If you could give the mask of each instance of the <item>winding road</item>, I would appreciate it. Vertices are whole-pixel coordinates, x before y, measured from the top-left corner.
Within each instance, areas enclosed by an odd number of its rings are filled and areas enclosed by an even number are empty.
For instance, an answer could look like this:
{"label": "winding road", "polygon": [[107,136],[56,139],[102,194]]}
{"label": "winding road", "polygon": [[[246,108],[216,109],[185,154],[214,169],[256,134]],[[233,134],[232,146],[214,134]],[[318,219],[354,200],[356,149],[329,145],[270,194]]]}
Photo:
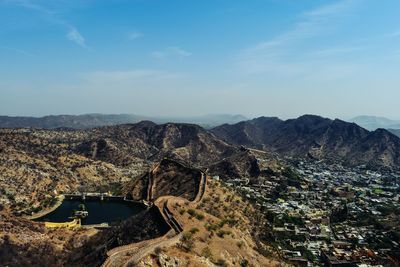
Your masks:
{"label": "winding road", "polygon": [[[135,265],[146,256],[154,251],[158,247],[169,247],[175,245],[180,242],[183,230],[183,228],[175,218],[173,214],[168,207],[169,201],[176,200],[182,200],[182,197],[168,196],[161,196],[154,203],[159,209],[163,217],[171,228],[171,230],[164,236],[154,239],[115,248],[106,253],[108,257],[101,267],[112,267],[115,260],[124,254],[135,251],[133,255],[131,255],[129,260],[123,265],[125,267]],[[201,172],[201,176],[198,191],[195,198],[192,202],[197,203],[201,201],[206,191],[207,183],[207,177],[205,173]],[[154,184],[150,177],[149,178],[148,198],[151,197]],[[168,238],[172,233],[176,233],[174,237]]]}

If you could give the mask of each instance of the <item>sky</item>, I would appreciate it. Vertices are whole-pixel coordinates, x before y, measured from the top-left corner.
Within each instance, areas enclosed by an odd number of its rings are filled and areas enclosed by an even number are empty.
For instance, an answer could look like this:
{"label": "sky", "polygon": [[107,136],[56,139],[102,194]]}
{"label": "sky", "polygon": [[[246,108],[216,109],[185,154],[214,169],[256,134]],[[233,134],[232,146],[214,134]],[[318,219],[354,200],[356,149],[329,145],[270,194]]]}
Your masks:
{"label": "sky", "polygon": [[334,1],[308,0],[120,0],[0,0],[0,115],[42,116],[50,114],[125,113],[155,116],[187,116],[207,114],[241,114],[249,117],[262,116],[296,117],[304,114],[316,114],[332,118],[349,118],[359,115],[376,115],[400,120],[400,0],[338,0]]}

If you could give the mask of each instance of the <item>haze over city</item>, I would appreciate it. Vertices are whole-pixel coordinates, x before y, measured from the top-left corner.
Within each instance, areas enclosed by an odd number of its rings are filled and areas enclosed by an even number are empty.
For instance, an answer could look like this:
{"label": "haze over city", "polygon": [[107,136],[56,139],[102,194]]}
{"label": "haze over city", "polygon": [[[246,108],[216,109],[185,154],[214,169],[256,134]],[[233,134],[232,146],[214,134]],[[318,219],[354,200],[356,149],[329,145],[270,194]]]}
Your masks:
{"label": "haze over city", "polygon": [[86,1],[2,0],[0,4],[0,115],[41,116],[51,114],[114,113],[129,113],[145,115],[186,116],[214,113],[242,114],[248,117],[264,115],[288,118],[308,113],[332,117],[348,118],[362,114],[378,115],[398,119],[399,108],[400,26],[398,14],[400,2],[396,0],[381,1],[365,0],[317,1],[270,0],[264,1],[175,1],[123,1]]}

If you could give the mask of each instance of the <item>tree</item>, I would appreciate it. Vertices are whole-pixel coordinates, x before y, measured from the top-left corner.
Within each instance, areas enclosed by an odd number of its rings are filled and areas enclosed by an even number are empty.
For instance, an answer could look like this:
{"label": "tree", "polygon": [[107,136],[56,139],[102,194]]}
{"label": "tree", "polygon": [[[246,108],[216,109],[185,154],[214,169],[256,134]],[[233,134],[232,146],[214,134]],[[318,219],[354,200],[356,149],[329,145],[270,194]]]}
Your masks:
{"label": "tree", "polygon": [[190,251],[194,248],[194,244],[193,235],[191,232],[184,232],[181,238],[181,242],[182,246],[185,250]]}

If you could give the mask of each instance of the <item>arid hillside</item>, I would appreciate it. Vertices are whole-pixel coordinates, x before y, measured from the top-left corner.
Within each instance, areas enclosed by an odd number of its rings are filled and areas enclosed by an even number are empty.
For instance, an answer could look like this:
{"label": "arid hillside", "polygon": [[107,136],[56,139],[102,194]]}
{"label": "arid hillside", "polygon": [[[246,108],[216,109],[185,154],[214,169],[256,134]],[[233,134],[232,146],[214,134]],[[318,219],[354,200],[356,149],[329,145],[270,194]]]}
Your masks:
{"label": "arid hillside", "polygon": [[129,164],[136,158],[156,161],[161,159],[166,156],[182,160],[198,166],[206,166],[214,161],[231,155],[236,152],[236,148],[223,142],[207,131],[199,126],[191,124],[180,124],[170,123],[159,125],[149,121],[145,121],[135,124],[123,125],[108,127],[97,128],[89,131],[84,131],[85,141],[73,148],[75,152],[86,156],[90,158],[104,161],[123,166]]}
{"label": "arid hillside", "polygon": [[400,164],[400,138],[386,130],[381,129],[371,132],[353,123],[350,123],[336,119],[332,120],[312,115],[305,115],[295,119],[283,121],[277,118],[262,117],[232,125],[225,124],[212,129],[213,133],[220,138],[232,144],[261,149],[287,156],[300,157],[306,157],[321,160],[326,160],[334,162],[340,162],[352,166],[365,164],[377,168],[397,168]]}
{"label": "arid hillside", "polygon": [[62,192],[89,191],[120,191],[121,183],[129,180],[141,170],[143,163],[139,162],[138,168],[132,167],[123,169],[106,162],[96,161],[72,152],[69,146],[74,142],[75,138],[79,139],[79,134],[74,132],[29,130],[0,130],[0,204],[11,209],[15,212],[21,212],[25,214],[29,214],[51,205],[54,200],[54,196]]}
{"label": "arid hillside", "polygon": [[144,199],[148,201],[154,201],[159,197],[169,195],[182,197],[190,200],[194,200],[198,192],[201,179],[203,174],[198,170],[184,166],[183,164],[169,159],[163,159],[163,160],[142,176],[132,180],[125,185],[123,191],[124,193],[129,199],[138,200]]}
{"label": "arid hillside", "polygon": [[[263,228],[261,213],[234,192],[215,181],[209,180],[206,192],[202,200],[196,203],[177,198],[168,201],[168,208],[183,227],[183,231],[179,243],[165,247],[161,246],[152,251],[139,262],[137,266],[162,266],[162,262],[176,266],[263,266],[286,266],[278,260],[273,248],[261,242],[258,238],[259,230]],[[123,259],[128,260],[129,256]]]}
{"label": "arid hillside", "polygon": [[[246,263],[250,263],[254,266],[278,266],[279,262],[273,259],[277,256],[267,245],[260,242],[258,238],[259,231],[263,228],[260,212],[234,192],[207,177],[199,170],[171,159],[163,159],[148,170],[144,175],[140,175],[130,181],[120,183],[128,197],[136,196],[139,201],[141,195],[153,203],[148,209],[129,219],[104,230],[88,229],[46,229],[43,223],[30,221],[10,214],[8,207],[0,212],[0,262],[10,266],[101,266],[124,266],[133,260],[145,266],[160,266],[163,257],[168,261],[172,259],[180,264],[170,266],[211,266],[225,264],[229,266],[242,266]],[[177,232],[176,228],[171,226],[171,217],[183,229]],[[121,250],[110,258],[107,253]],[[167,208],[169,216],[165,215]]]}
{"label": "arid hillside", "polygon": [[[154,180],[171,186],[159,186],[167,190],[161,193],[155,181],[154,187],[147,187],[147,192],[151,191],[158,192],[158,198],[154,197],[155,204],[162,212],[169,214],[163,217],[173,218],[174,224],[179,225],[181,229],[172,227],[173,231],[168,233],[165,238],[153,242],[143,242],[130,246],[123,246],[109,252],[109,256],[104,266],[110,267],[125,266],[247,266],[279,266],[280,263],[273,249],[266,244],[262,243],[259,237],[264,228],[262,213],[245,200],[234,191],[213,180],[209,177],[202,176],[200,171],[172,160],[165,159],[150,169],[148,173],[138,180]],[[128,192],[143,187],[143,183],[128,184]],[[203,178],[199,184],[199,177]]]}
{"label": "arid hillside", "polygon": [[82,191],[90,192],[97,191],[106,192],[110,191],[115,194],[120,194],[123,182],[129,181],[143,173],[153,164],[166,157],[176,159],[204,169],[217,162],[241,153],[239,149],[220,140],[199,126],[188,124],[171,124],[158,125],[151,122],[142,122],[137,124],[113,126],[86,130],[0,129],[0,183],[1,187],[0,204],[11,207],[14,212],[19,211],[29,214],[51,205],[57,193],[68,193]]}

